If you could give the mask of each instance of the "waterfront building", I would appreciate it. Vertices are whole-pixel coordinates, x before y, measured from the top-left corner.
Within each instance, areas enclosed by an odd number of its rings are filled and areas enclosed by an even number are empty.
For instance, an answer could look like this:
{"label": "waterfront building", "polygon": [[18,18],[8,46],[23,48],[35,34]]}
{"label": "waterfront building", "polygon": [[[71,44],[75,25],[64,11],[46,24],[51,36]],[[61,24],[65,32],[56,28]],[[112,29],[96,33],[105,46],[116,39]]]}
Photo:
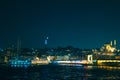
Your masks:
{"label": "waterfront building", "polygon": [[109,43],[104,44],[100,49],[102,52],[115,52],[116,50],[116,40],[114,40],[114,45],[112,45],[112,41]]}

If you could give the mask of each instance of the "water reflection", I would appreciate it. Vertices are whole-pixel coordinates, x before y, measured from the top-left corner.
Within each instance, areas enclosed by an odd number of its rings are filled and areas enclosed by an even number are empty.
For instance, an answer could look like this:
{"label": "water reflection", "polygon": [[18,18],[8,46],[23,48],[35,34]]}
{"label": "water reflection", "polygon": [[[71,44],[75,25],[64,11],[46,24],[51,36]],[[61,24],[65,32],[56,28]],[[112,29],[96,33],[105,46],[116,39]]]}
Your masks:
{"label": "water reflection", "polygon": [[96,66],[99,68],[110,70],[120,70],[120,67],[112,66]]}
{"label": "water reflection", "polygon": [[120,67],[116,67],[104,66],[64,66],[66,65],[62,66],[48,65],[43,65],[36,68],[32,68],[23,70],[14,70],[14,71],[12,70],[8,72],[6,70],[5,72],[1,70],[0,73],[3,72],[5,73],[0,74],[0,78],[4,79],[5,80],[107,80],[120,79],[120,73],[119,71]]}

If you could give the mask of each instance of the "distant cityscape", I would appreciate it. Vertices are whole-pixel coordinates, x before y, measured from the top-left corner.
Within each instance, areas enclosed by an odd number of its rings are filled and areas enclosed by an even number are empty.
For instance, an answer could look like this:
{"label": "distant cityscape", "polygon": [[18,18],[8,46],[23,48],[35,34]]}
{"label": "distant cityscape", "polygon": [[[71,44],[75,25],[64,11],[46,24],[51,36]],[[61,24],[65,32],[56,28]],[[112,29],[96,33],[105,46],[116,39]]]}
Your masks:
{"label": "distant cityscape", "polygon": [[[63,47],[51,48],[47,47],[47,42],[48,36],[45,41],[45,47],[43,48],[38,49],[30,48],[21,48],[20,45],[20,41],[19,44],[16,48],[12,47],[13,46],[3,49],[0,50],[0,63],[3,64],[9,65],[9,64],[13,66],[14,68],[14,64],[16,67],[18,63],[22,68],[22,64],[28,64],[23,62],[29,59],[29,64],[32,65],[41,65],[54,63],[58,64],[62,63],[67,64],[65,63],[81,64],[102,65],[109,65],[119,66],[120,64],[120,50],[116,48],[117,44],[117,41],[115,40],[108,43],[102,44],[104,45],[99,48],[95,49],[83,49],[75,48],[71,46]],[[13,61],[12,63],[10,62]],[[24,61],[22,61],[23,59]],[[18,60],[20,61],[17,61]]]}

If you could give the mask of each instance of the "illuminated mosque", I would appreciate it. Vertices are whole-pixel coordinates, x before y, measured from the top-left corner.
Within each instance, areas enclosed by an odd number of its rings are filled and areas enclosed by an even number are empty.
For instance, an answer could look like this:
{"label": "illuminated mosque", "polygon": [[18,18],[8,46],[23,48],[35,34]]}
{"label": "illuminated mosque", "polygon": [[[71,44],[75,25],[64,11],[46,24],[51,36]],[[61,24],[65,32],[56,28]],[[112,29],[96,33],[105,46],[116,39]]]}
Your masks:
{"label": "illuminated mosque", "polygon": [[116,50],[116,40],[113,41],[115,42],[112,41],[109,43],[104,44],[100,49],[101,51],[108,52],[115,52]]}

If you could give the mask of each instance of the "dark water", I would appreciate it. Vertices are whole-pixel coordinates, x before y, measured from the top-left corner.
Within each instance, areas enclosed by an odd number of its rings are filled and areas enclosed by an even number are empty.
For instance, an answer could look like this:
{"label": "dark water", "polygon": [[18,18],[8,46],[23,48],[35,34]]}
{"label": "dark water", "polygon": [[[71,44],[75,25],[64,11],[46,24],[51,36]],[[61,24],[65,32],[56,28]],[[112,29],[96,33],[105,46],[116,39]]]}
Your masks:
{"label": "dark water", "polygon": [[35,68],[23,69],[2,69],[1,67],[0,72],[0,80],[120,80],[120,67],[116,67],[102,66],[67,66],[63,65],[65,66],[48,65],[43,65]]}

